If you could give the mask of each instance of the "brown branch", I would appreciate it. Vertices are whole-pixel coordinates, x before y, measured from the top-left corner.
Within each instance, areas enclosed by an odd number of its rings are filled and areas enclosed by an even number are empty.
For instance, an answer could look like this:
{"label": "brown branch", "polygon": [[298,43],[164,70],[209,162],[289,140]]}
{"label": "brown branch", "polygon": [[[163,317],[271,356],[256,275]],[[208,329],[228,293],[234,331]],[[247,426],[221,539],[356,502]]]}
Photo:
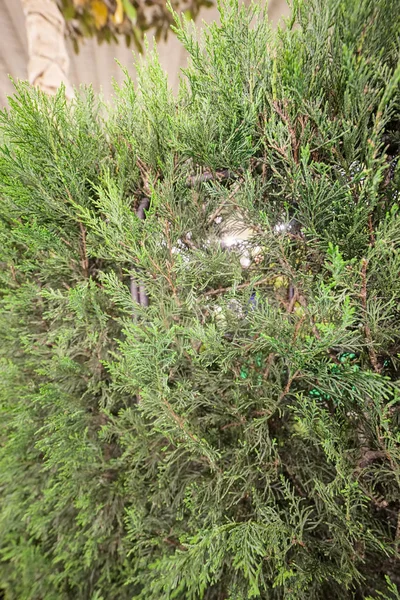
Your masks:
{"label": "brown branch", "polygon": [[235,178],[235,175],[228,169],[221,169],[214,173],[207,171],[202,174],[198,175],[193,175],[188,178],[186,186],[191,188],[196,187],[196,185],[210,181],[216,181],[220,182]]}
{"label": "brown branch", "polygon": [[293,153],[293,157],[296,163],[300,162],[299,161],[299,141],[297,140],[296,133],[292,125],[288,116],[279,105],[278,102],[274,101],[273,105],[276,111],[283,121],[286,123],[291,139]]}
{"label": "brown branch", "polygon": [[208,218],[207,221],[207,225],[211,225],[213,222],[220,214],[226,205],[228,200],[229,199],[226,199],[221,202],[221,203]]}
{"label": "brown branch", "polygon": [[271,367],[275,357],[275,355],[274,353],[270,353],[268,356],[266,363],[266,367],[263,373],[263,377],[264,379],[268,379]]}
{"label": "brown branch", "polygon": [[[257,286],[262,285],[270,280],[270,276],[261,280],[254,282],[247,282],[239,285],[234,289],[243,289],[252,285]],[[229,291],[229,290],[233,289],[234,286],[228,286],[226,287],[221,287],[204,293],[204,296],[212,296]]]}
{"label": "brown branch", "polygon": [[[137,282],[136,278],[132,275],[130,279],[130,290],[132,299],[134,302],[143,306],[148,306],[149,300],[142,282]],[[142,199],[136,212],[136,214],[140,220],[145,220],[145,212],[150,206],[150,198],[146,196],[142,198]],[[132,317],[135,318],[135,313]]]}
{"label": "brown branch", "polygon": [[268,414],[266,410],[255,410],[257,411],[253,411],[252,416],[261,417],[266,415],[267,414]]}
{"label": "brown branch", "polygon": [[172,261],[173,257],[173,252],[170,234],[170,226],[168,221],[166,221],[164,231],[165,229],[165,236],[167,241],[167,245],[171,261]]}
{"label": "brown branch", "polygon": [[132,301],[140,305],[139,296],[139,291],[137,283],[135,277],[131,274],[130,281],[130,290]]}
{"label": "brown branch", "polygon": [[285,151],[284,148],[278,146],[270,141],[269,142],[269,147],[273,149],[274,150],[285,159],[287,160],[288,158],[288,156]]}
{"label": "brown branch", "polygon": [[373,463],[375,461],[386,457],[385,453],[380,450],[372,450],[365,448],[361,457],[358,463],[358,468],[362,469]]}
{"label": "brown branch", "polygon": [[82,268],[84,272],[84,276],[87,278],[89,275],[89,262],[87,254],[86,239],[86,230],[83,224],[79,223],[80,227],[82,243],[81,248],[81,262]]}
{"label": "brown branch", "polygon": [[185,237],[181,238],[181,242],[185,245],[190,249],[194,250],[198,250],[198,247],[192,242],[190,238],[189,239],[187,235]]}
{"label": "brown branch", "polygon": [[296,372],[290,377],[289,378],[287,383],[284,389],[280,395],[279,398],[278,402],[282,402],[281,401],[290,391],[290,389],[294,380],[297,379],[298,375],[300,374],[300,370],[296,370]]}
{"label": "brown branch", "polygon": [[[82,239],[82,244],[80,248],[81,261],[81,265],[84,272],[84,276],[87,277],[89,276],[89,262],[87,254],[86,239],[86,230],[83,224],[80,221],[79,225]],[[74,206],[75,203],[71,193],[68,187],[64,186],[70,201]],[[70,246],[71,244],[62,238],[63,242]]]}
{"label": "brown branch", "polygon": [[292,344],[294,344],[297,338],[298,334],[305,319],[305,315],[303,315],[298,321],[295,327],[295,328],[292,340]]}
{"label": "brown branch", "polygon": [[151,196],[151,192],[149,182],[149,175],[148,170],[146,166],[140,158],[138,157],[136,162],[140,172],[143,182],[144,194],[147,198]]}
{"label": "brown branch", "polygon": [[375,238],[373,224],[372,218],[372,214],[370,214],[368,218],[368,223],[370,240],[370,244],[372,247],[375,246]]}
{"label": "brown branch", "polygon": [[215,210],[208,218],[207,221],[207,225],[209,225],[213,223],[213,222],[220,214],[229,201],[232,201],[239,188],[240,182],[239,184],[239,180],[233,187],[229,194],[227,198],[222,201],[221,203]]}
{"label": "brown branch", "polygon": [[224,425],[220,427],[221,432],[222,431],[227,429],[241,426],[245,424],[246,423],[246,419],[243,417],[240,421],[232,422]]}
{"label": "brown branch", "polygon": [[[179,416],[174,410],[171,405],[166,398],[162,398],[162,402],[167,409],[169,414],[178,426],[181,431],[187,436],[195,443],[198,445],[199,441],[196,437],[191,431],[187,429],[185,422],[182,417]],[[203,457],[212,469],[220,470],[213,462],[208,456],[203,455]]]}
{"label": "brown branch", "polygon": [[68,73],[70,62],[65,42],[65,33],[66,27],[64,17],[56,3],[51,0],[42,0],[38,2],[34,0],[22,0],[22,5],[25,15],[25,23],[27,36],[29,61],[28,66],[28,74],[29,83],[38,87],[47,94],[55,95],[62,81],[65,86],[66,99],[73,99],[74,91],[69,81]]}
{"label": "brown branch", "polygon": [[365,494],[372,502],[378,509],[383,510],[381,509],[386,509],[388,505],[388,502],[383,498],[376,498],[363,484],[360,480],[360,478],[357,478],[357,482],[360,487]]}
{"label": "brown branch", "polygon": [[365,336],[368,347],[368,351],[371,363],[376,373],[381,373],[381,368],[373,344],[372,334],[367,318],[367,273],[368,259],[362,259],[361,278],[362,283],[360,295],[362,306],[364,313],[364,326]]}
{"label": "brown branch", "polygon": [[163,403],[166,407],[170,415],[177,424],[180,429],[184,432],[184,434],[188,436],[193,442],[198,443],[198,441],[196,437],[186,428],[184,420],[175,412],[169,402],[164,397],[162,400]]}
{"label": "brown branch", "polygon": [[289,285],[289,301],[290,299],[287,309],[288,313],[292,313],[296,302],[298,301],[299,293],[298,295],[298,291],[293,285]]}
{"label": "brown branch", "polygon": [[187,547],[186,547],[178,542],[168,537],[163,539],[164,542],[182,551],[187,551]]}
{"label": "brown branch", "polygon": [[181,305],[177,292],[177,289],[169,274],[169,273],[164,272],[158,264],[154,261],[150,255],[147,257],[155,269],[166,280],[171,288],[172,292],[173,295],[176,301],[179,306]]}
{"label": "brown branch", "polygon": [[[278,405],[285,397],[285,396],[289,394],[293,382],[297,379],[300,374],[300,370],[298,368],[292,376],[290,376],[285,387],[279,396],[278,400],[274,408],[274,411]],[[266,415],[270,416],[274,413],[269,410],[260,410],[258,411],[254,411],[251,415],[258,416],[262,416]]]}

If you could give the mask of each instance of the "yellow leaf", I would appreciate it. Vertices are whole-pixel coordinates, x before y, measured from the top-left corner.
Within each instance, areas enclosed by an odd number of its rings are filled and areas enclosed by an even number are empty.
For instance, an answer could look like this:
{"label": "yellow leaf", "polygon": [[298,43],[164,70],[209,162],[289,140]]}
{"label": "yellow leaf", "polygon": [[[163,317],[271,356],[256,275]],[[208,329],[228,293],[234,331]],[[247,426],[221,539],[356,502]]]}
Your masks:
{"label": "yellow leaf", "polygon": [[123,22],[124,18],[124,10],[122,0],[116,0],[117,6],[115,12],[112,17],[113,22],[117,25],[119,25]]}
{"label": "yellow leaf", "polygon": [[278,289],[283,287],[287,287],[289,283],[288,278],[284,276],[277,276],[274,281],[274,285],[275,289]]}
{"label": "yellow leaf", "polygon": [[304,309],[300,304],[299,302],[295,302],[293,311],[297,316],[301,317],[305,314],[305,310]]}
{"label": "yellow leaf", "polygon": [[91,0],[91,11],[94,18],[96,28],[101,29],[107,23],[108,17],[108,10],[104,3],[100,0]]}

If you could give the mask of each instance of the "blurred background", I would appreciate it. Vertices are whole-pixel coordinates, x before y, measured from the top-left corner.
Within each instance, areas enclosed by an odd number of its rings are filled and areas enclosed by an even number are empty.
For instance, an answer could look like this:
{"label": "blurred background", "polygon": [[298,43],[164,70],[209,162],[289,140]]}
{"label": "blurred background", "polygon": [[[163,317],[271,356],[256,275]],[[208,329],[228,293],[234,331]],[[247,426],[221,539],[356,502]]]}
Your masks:
{"label": "blurred background", "polygon": [[[185,52],[169,27],[171,19],[163,0],[0,0],[0,106],[4,106],[13,90],[9,75],[17,79],[27,79],[51,93],[63,81],[72,85],[92,83],[96,91],[102,91],[107,100],[112,95],[112,77],[121,82],[124,76],[115,61],[115,58],[133,74],[132,52],[136,53],[143,51],[143,37],[146,32],[150,40],[157,37],[161,64],[168,73],[171,87],[177,90],[180,69],[185,66],[186,60]],[[174,0],[173,7],[188,18],[195,18],[196,25],[199,29],[204,22],[219,20],[215,0]],[[271,21],[275,26],[281,18],[288,15],[289,10],[285,0],[270,0],[268,10]]]}

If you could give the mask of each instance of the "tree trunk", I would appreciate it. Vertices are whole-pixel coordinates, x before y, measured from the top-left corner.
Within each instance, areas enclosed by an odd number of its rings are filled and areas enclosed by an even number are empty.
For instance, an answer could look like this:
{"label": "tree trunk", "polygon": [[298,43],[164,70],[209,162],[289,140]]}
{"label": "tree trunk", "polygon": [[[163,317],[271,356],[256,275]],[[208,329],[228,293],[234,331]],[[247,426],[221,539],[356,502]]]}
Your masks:
{"label": "tree trunk", "polygon": [[28,73],[29,82],[49,94],[55,94],[61,83],[65,85],[67,98],[73,98],[73,90],[68,78],[69,60],[64,37],[65,29],[64,19],[56,4],[51,0],[21,0],[25,14],[29,56]]}

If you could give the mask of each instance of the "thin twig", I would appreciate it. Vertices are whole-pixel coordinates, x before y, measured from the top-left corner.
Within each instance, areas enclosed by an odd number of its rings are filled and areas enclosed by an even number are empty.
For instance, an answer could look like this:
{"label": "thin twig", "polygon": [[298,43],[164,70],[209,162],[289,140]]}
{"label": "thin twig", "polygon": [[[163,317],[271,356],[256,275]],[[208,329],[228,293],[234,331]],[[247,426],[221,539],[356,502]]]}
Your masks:
{"label": "thin twig", "polygon": [[244,425],[246,422],[246,420],[243,416],[239,421],[231,422],[220,427],[221,431],[224,430],[231,428],[238,427]]}
{"label": "thin twig", "polygon": [[137,158],[137,165],[140,171],[142,177],[145,196],[150,197],[151,196],[151,192],[149,183],[149,179],[148,170],[146,166],[140,158]]}
{"label": "thin twig", "polygon": [[162,269],[152,258],[149,254],[148,258],[151,263],[155,269],[162,277],[166,279],[168,283],[172,290],[173,295],[178,305],[180,305],[179,296],[178,298],[177,290],[170,276],[169,272],[167,273],[164,271]]}
{"label": "thin twig", "polygon": [[399,477],[397,473],[397,466],[391,454],[385,444],[384,439],[381,434],[378,425],[376,428],[377,438],[384,454],[390,465],[397,482],[397,483],[400,488],[400,481]]}
{"label": "thin twig", "polygon": [[193,188],[202,183],[210,181],[224,181],[235,178],[235,174],[228,169],[221,169],[214,173],[207,171],[199,175],[193,175],[188,178],[187,183],[187,187]]}
{"label": "thin twig", "polygon": [[[268,277],[261,280],[254,282],[250,281],[239,285],[234,289],[243,289],[252,285],[255,286],[263,285],[263,284],[268,282],[271,279]],[[229,291],[229,290],[233,289],[234,286],[228,286],[226,287],[221,287],[204,293],[204,296],[212,296]]]}
{"label": "thin twig", "polygon": [[224,199],[221,203],[208,218],[207,221],[207,225],[208,225],[212,224],[214,220],[218,217],[226,205],[233,199],[237,192],[239,188],[240,184],[238,181],[233,187],[229,194],[227,198]]}
{"label": "thin twig", "polygon": [[[142,282],[137,282],[136,277],[132,275],[130,279],[130,289],[132,300],[136,303],[142,306],[148,306],[149,300]],[[137,215],[140,220],[145,220],[145,211],[149,208],[150,200],[147,196],[142,199],[136,212]],[[135,318],[135,315],[132,316]],[[135,270],[137,270],[135,266]]]}
{"label": "thin twig", "polygon": [[288,313],[292,313],[295,305],[298,300],[298,295],[299,297],[298,291],[293,285],[289,285],[289,303],[287,309]]}
{"label": "thin twig", "polygon": [[310,325],[314,335],[317,340],[321,339],[320,333],[318,331],[317,327],[316,327],[314,318],[310,313],[308,309],[308,305],[306,299],[301,295],[298,296],[298,301],[300,304],[305,310],[309,318]]}
{"label": "thin twig", "polygon": [[187,235],[182,238],[181,237],[181,242],[185,245],[190,249],[194,250],[198,250],[198,248],[191,240],[188,236],[189,235]]}
{"label": "thin twig", "polygon": [[368,448],[364,448],[362,455],[358,462],[358,467],[361,469],[365,468],[376,460],[378,460],[386,457],[385,453],[381,450],[372,450]]}
{"label": "thin twig", "polygon": [[293,158],[297,164],[299,161],[298,151],[299,149],[299,143],[296,136],[296,133],[291,123],[287,114],[282,110],[277,102],[273,102],[273,105],[276,111],[281,118],[286,124],[291,138],[293,154]]}
{"label": "thin twig", "polygon": [[360,479],[361,478],[357,478],[357,483],[366,495],[378,509],[382,510],[387,508],[388,504],[388,502],[384,499],[380,499],[375,497],[362,483]]}
{"label": "thin twig", "polygon": [[289,465],[286,464],[284,468],[289,476],[291,481],[299,495],[302,497],[306,497],[307,495],[299,483],[297,477]]}
{"label": "thin twig", "polygon": [[274,360],[275,356],[274,353],[270,353],[268,356],[266,363],[266,367],[263,373],[263,377],[264,379],[268,379],[270,373],[270,369]]}
{"label": "thin twig", "polygon": [[368,347],[368,351],[371,363],[376,373],[381,373],[381,368],[373,344],[372,333],[368,322],[367,315],[367,273],[368,259],[362,259],[361,277],[362,283],[360,295],[363,310],[364,314],[364,326],[365,336]]}
{"label": "thin twig", "polygon": [[296,325],[295,328],[292,340],[292,344],[294,344],[295,343],[299,332],[305,319],[305,315],[303,315],[299,320]]}
{"label": "thin twig", "polygon": [[294,380],[297,379],[298,375],[300,374],[300,370],[296,370],[296,371],[293,375],[289,377],[288,381],[284,389],[280,395],[279,398],[278,402],[282,402],[281,401],[290,391],[291,386]]}
{"label": "thin twig", "polygon": [[187,547],[184,546],[178,542],[175,541],[170,538],[164,538],[163,541],[168,544],[182,551],[187,551]]}
{"label": "thin twig", "polygon": [[89,262],[87,254],[86,239],[86,230],[83,224],[81,222],[80,224],[80,228],[82,241],[81,252],[82,261],[81,262],[85,277],[87,278],[89,275]]}
{"label": "thin twig", "polygon": [[[168,412],[179,428],[182,432],[192,440],[195,444],[199,444],[199,440],[187,427],[185,422],[183,418],[178,415],[174,410],[171,405],[166,398],[162,398],[162,402],[167,409]],[[208,456],[204,455],[203,454],[203,457],[212,469],[220,470],[217,466]]]}
{"label": "thin twig", "polygon": [[370,214],[368,218],[368,223],[370,239],[370,244],[373,248],[375,245],[375,238],[373,224],[372,218],[372,214]]}
{"label": "thin twig", "polygon": [[150,198],[146,196],[144,197],[143,197],[140,203],[136,213],[138,217],[141,221],[145,219],[145,212],[143,211],[148,210],[148,209],[150,205]]}

